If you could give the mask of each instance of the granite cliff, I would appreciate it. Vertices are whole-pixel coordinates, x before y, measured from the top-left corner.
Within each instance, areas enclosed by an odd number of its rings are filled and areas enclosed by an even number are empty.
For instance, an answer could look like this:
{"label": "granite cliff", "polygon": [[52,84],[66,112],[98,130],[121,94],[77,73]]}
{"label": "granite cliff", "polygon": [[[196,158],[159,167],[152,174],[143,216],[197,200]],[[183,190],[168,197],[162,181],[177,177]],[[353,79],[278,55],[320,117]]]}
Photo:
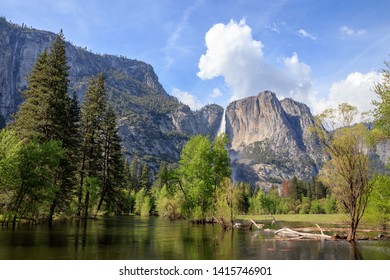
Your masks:
{"label": "granite cliff", "polygon": [[[83,48],[67,43],[66,48],[69,69],[70,93],[76,93],[81,102],[83,95],[88,87],[90,78],[102,72],[105,76],[108,100],[115,108],[119,121],[119,130],[123,140],[124,152],[130,161],[136,153],[142,162],[146,162],[155,172],[162,160],[172,164],[178,161],[182,147],[191,135],[199,134],[215,136],[222,117],[223,108],[217,105],[209,105],[196,112],[192,112],[189,107],[181,103],[175,98],[167,94],[158,79],[151,65],[144,62],[113,55],[100,55],[90,52]],[[4,18],[0,18],[0,126],[4,122],[3,117],[9,122],[23,100],[21,94],[27,85],[27,78],[39,54],[54,41],[56,34],[49,32],[9,23]]]}
{"label": "granite cliff", "polygon": [[[108,100],[115,108],[118,118],[119,133],[123,141],[123,150],[129,161],[136,155],[143,162],[147,163],[155,173],[162,161],[173,164],[179,160],[181,149],[190,136],[198,134],[207,135],[213,138],[221,131],[225,131],[231,140],[230,149],[234,180],[248,181],[255,185],[267,186],[281,183],[283,179],[289,179],[294,175],[301,179],[307,179],[317,174],[325,157],[318,139],[309,130],[314,121],[312,114],[306,105],[290,99],[279,101],[274,92],[265,91],[255,96],[231,102],[225,110],[219,105],[208,105],[197,111],[193,111],[166,92],[160,83],[151,65],[144,62],[111,55],[99,55],[68,43],[66,47],[69,68],[70,93],[76,93],[81,101],[89,83],[89,78],[103,71],[106,78],[106,87]],[[56,35],[50,32],[33,29],[7,22],[4,18],[0,18],[0,130],[6,120],[10,122],[22,101],[21,92],[26,88],[28,75],[39,54],[52,43]],[[389,145],[385,143],[377,148],[376,158],[383,163],[389,156]]]}
{"label": "granite cliff", "polygon": [[289,179],[295,175],[302,179],[309,179],[317,174],[325,158],[318,139],[310,131],[310,127],[315,123],[308,106],[290,99],[285,99],[280,102],[274,93],[267,91],[260,93],[256,96],[250,97],[230,103],[226,110],[226,132],[231,140],[231,154],[235,179],[240,180],[245,179],[261,185],[266,182],[281,183],[283,179]]}

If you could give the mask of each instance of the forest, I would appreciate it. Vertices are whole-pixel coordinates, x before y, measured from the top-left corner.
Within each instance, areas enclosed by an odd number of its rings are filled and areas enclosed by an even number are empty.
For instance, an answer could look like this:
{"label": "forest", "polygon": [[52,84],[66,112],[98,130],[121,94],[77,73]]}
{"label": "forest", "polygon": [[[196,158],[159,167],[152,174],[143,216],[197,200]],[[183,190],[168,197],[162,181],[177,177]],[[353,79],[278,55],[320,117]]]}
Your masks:
{"label": "forest", "polygon": [[[381,101],[374,103],[375,129],[369,129],[363,124],[353,124],[357,109],[347,104],[341,104],[337,109],[329,109],[317,118],[317,125],[312,129],[320,138],[329,157],[318,177],[308,181],[302,181],[295,177],[284,179],[281,187],[275,184],[268,189],[253,188],[249,183],[232,181],[228,147],[229,140],[226,134],[220,134],[213,141],[209,136],[195,135],[183,147],[178,165],[172,166],[162,162],[157,176],[152,178],[146,164],[136,156],[129,162],[124,158],[117,126],[117,120],[114,110],[107,101],[104,74],[92,77],[81,104],[75,95],[69,97],[69,85],[64,36],[61,32],[49,49],[43,51],[36,62],[28,78],[28,87],[23,93],[24,101],[12,121],[5,127],[5,120],[0,121],[0,161],[0,218],[3,226],[16,226],[19,222],[37,223],[66,218],[79,219],[89,219],[104,215],[156,215],[170,219],[186,219],[195,223],[218,223],[225,229],[232,229],[236,215],[257,214],[319,214],[346,213],[351,220],[351,231],[348,238],[353,241],[356,229],[364,214],[385,227],[390,218],[390,180],[388,175],[372,173],[369,169],[369,159],[365,152],[365,147],[389,139],[390,109],[390,79],[389,70],[382,70],[384,82],[376,86],[375,90]],[[322,128],[329,124],[335,126],[338,121],[343,127],[327,132]]]}

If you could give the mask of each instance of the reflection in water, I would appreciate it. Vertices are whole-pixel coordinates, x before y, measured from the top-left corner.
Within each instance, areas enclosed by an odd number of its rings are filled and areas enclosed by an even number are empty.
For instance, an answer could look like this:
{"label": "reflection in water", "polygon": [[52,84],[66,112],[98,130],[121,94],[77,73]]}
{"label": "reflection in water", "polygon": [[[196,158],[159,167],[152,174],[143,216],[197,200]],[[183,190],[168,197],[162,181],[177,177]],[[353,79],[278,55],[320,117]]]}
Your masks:
{"label": "reflection in water", "polygon": [[355,241],[348,242],[350,243],[350,244],[352,259],[357,260],[361,260],[363,259],[359,250],[358,245]]}
{"label": "reflection in water", "polygon": [[52,227],[42,226],[22,226],[14,230],[5,228],[0,229],[0,259],[147,259],[166,259],[170,260],[179,259],[217,259],[221,260],[228,259],[306,259],[390,259],[390,241],[360,241],[356,243],[350,243],[346,241],[287,241],[275,240],[272,232],[236,230],[232,231],[222,231],[220,225],[193,225],[183,221],[172,222],[154,217],[150,218],[134,217],[110,217],[105,219],[63,223],[55,223]]}

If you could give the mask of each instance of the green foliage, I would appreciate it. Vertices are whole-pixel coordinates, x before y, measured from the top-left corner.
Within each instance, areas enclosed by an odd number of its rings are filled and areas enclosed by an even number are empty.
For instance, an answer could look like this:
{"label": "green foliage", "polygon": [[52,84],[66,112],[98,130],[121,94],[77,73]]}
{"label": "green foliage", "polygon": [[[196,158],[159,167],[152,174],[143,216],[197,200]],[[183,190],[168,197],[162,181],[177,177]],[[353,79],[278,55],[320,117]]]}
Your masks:
{"label": "green foliage", "polygon": [[141,188],[148,189],[150,188],[149,177],[149,172],[148,168],[146,164],[143,164],[141,171],[141,173],[140,184]]}
{"label": "green foliage", "polygon": [[136,193],[135,198],[135,206],[134,213],[143,216],[149,216],[153,207],[151,198],[146,189],[142,188]]}
{"label": "green foliage", "polygon": [[190,220],[196,222],[203,222],[212,218],[213,204],[213,196],[218,186],[225,177],[230,177],[230,162],[228,152],[226,149],[227,139],[225,134],[216,137],[214,143],[210,142],[209,137],[198,135],[191,138],[183,148],[179,164],[178,173],[180,184],[184,197],[181,209],[184,216]]}
{"label": "green foliage", "polygon": [[3,115],[0,114],[0,130],[1,130],[6,127],[6,120]]}
{"label": "green foliage", "polygon": [[[46,215],[50,223],[55,214],[65,213],[69,215],[75,214],[86,219],[91,211],[97,212],[103,206],[106,213],[119,213],[125,209],[126,201],[123,195],[131,195],[124,191],[124,165],[120,141],[116,125],[116,117],[112,109],[106,106],[105,80],[103,74],[91,79],[91,84],[85,95],[81,111],[75,94],[72,99],[68,95],[68,69],[65,50],[65,39],[61,31],[48,51],[44,50],[38,59],[29,76],[27,90],[23,92],[25,100],[10,127],[15,130],[1,130],[0,143],[0,191],[1,211],[5,212],[6,222],[14,223],[18,218],[34,219]],[[127,208],[131,208],[130,202]]]}
{"label": "green foliage", "polygon": [[36,141],[24,142],[19,139],[14,131],[10,130],[2,130],[0,134],[0,198],[6,207],[0,210],[4,215],[4,222],[14,224],[19,219],[35,220],[42,217],[42,215],[47,215],[49,207],[58,192],[60,186],[57,181],[55,175],[60,163],[61,159],[64,155],[64,151],[59,143],[55,141],[49,141],[41,144]]}
{"label": "green foliage", "polygon": [[152,205],[150,196],[145,196],[145,197],[142,203],[141,208],[140,215],[146,217],[144,216],[149,216],[152,208]]}
{"label": "green foliage", "polygon": [[333,214],[337,212],[337,206],[336,199],[335,199],[331,196],[330,196],[326,198],[325,202],[325,206],[324,206],[326,215],[327,214]]}
{"label": "green foliage", "polygon": [[232,228],[234,223],[233,223],[236,212],[237,214],[237,209],[235,206],[236,197],[238,190],[234,185],[230,178],[224,178],[221,182],[215,193],[215,206],[214,204],[215,210],[214,219],[225,229]]}
{"label": "green foliage", "polygon": [[311,208],[311,203],[309,198],[305,197],[304,196],[301,200],[301,203],[297,206],[296,211],[297,212],[300,214],[308,214]]}
{"label": "green foliage", "polygon": [[160,217],[166,217],[172,220],[178,219],[182,216],[181,211],[181,202],[183,199],[182,193],[178,191],[178,187],[175,185],[171,186],[165,185],[155,193],[156,201],[156,211]]}
{"label": "green foliage", "polygon": [[[316,200],[314,201],[312,201],[311,204],[309,213],[312,214],[324,214],[324,210],[320,201]],[[301,214],[305,214],[307,213],[303,213]]]}
{"label": "green foliage", "polygon": [[125,178],[124,171],[124,162],[121,149],[121,141],[119,137],[116,122],[116,116],[111,107],[108,107],[104,113],[104,117],[102,127],[102,162],[103,164],[101,178],[102,184],[100,192],[100,199],[97,208],[97,212],[105,201],[105,209],[107,213],[113,213],[118,211],[118,205],[120,190],[124,188],[124,182]]}
{"label": "green foliage", "polygon": [[280,197],[276,188],[271,188],[269,192],[267,193],[262,192],[260,196],[260,203],[262,208],[265,213],[270,214],[276,214],[277,206],[279,205],[280,201]]}
{"label": "green foliage", "polygon": [[274,187],[272,187],[267,194],[263,189],[259,189],[254,193],[252,197],[249,198],[249,213],[257,215],[258,214],[276,214],[281,205],[282,200],[280,196],[279,197],[278,189]]}
{"label": "green foliage", "polygon": [[263,194],[263,191],[261,190],[256,190],[249,199],[249,214],[257,215],[263,213],[263,211],[261,203],[260,198]]}
{"label": "green foliage", "polygon": [[236,187],[236,192],[235,196],[234,205],[235,209],[237,209],[237,214],[247,214],[249,211],[250,203],[249,201],[251,193],[250,194],[251,189],[251,185],[250,184],[242,183],[243,182],[236,184],[235,189]]}
{"label": "green foliage", "polygon": [[83,189],[83,193],[86,193],[86,196],[84,208],[86,209],[87,213],[91,213],[91,212],[95,211],[96,204],[99,198],[99,191],[101,182],[100,182],[99,178],[95,177],[86,177],[84,182]]}
{"label": "green foliage", "polygon": [[374,122],[375,126],[380,130],[388,137],[390,136],[390,62],[386,60],[385,64],[386,68],[382,70],[382,82],[375,86],[374,90],[377,95],[379,99],[372,102],[375,107],[374,112],[375,121]]}
{"label": "green foliage", "polygon": [[[366,127],[362,124],[351,126],[353,122],[353,118],[356,114],[356,108],[345,104],[341,104],[338,109],[337,113],[341,117],[340,124],[344,126],[326,135],[322,139],[328,153],[331,159],[325,163],[319,175],[320,180],[329,188],[332,194],[340,203],[349,217],[350,221],[350,227],[348,235],[348,240],[354,240],[358,225],[365,211],[372,189],[372,185],[369,181],[369,172],[368,157],[366,153],[367,147],[367,139],[368,131]],[[327,118],[333,120],[333,116]],[[323,115],[324,121],[327,116]]]}
{"label": "green foliage", "polygon": [[385,175],[376,175],[372,180],[374,183],[372,196],[370,200],[368,208],[366,217],[367,219],[377,223],[378,227],[386,229],[390,220],[390,177]]}
{"label": "green foliage", "polygon": [[49,207],[48,220],[51,221],[55,212],[61,208],[67,207],[70,200],[74,185],[76,166],[77,161],[75,156],[76,154],[78,139],[75,132],[77,131],[76,125],[77,119],[75,104],[68,96],[68,69],[65,50],[65,40],[62,31],[61,31],[50,48],[49,53],[45,49],[36,62],[28,79],[28,85],[27,90],[23,92],[24,101],[15,117],[15,121],[12,125],[18,133],[21,139],[29,141],[37,141],[42,144],[49,141],[58,141],[66,154],[61,160],[58,168],[54,171],[58,188]]}
{"label": "green foliage", "polygon": [[14,130],[1,130],[0,133],[0,193],[5,194],[9,191],[11,191],[16,188],[20,185],[19,166],[20,157],[21,151],[23,147],[23,141],[21,141]]}
{"label": "green foliage", "polygon": [[277,208],[277,213],[280,214],[295,214],[296,208],[296,201],[293,201],[291,198],[287,197],[282,197],[279,204]]}

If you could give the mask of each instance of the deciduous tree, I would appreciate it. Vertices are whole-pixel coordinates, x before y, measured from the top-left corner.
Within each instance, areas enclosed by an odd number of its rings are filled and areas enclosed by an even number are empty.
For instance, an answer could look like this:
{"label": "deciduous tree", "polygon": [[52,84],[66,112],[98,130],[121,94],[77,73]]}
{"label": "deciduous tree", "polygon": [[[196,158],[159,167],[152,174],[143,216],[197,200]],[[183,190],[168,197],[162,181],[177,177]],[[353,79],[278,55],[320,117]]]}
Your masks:
{"label": "deciduous tree", "polygon": [[[335,116],[341,116],[340,122],[343,126],[334,131],[326,133],[321,129],[321,122],[331,116],[323,114],[316,131],[320,132],[320,136],[331,159],[325,163],[319,175],[320,180],[328,187],[333,195],[340,203],[349,217],[349,225],[348,240],[351,241],[355,240],[357,228],[366,208],[369,198],[371,194],[372,186],[369,179],[369,174],[367,150],[367,141],[368,129],[362,124],[351,126],[357,113],[356,108],[347,104],[341,104],[336,111]],[[330,120],[334,122],[334,116]]]}
{"label": "deciduous tree", "polygon": [[374,89],[375,92],[380,99],[373,101],[373,105],[375,105],[374,114],[375,119],[374,123],[376,127],[380,129],[387,137],[390,137],[390,61],[386,61],[385,64],[386,68],[381,71],[382,77],[382,82],[377,84]]}

